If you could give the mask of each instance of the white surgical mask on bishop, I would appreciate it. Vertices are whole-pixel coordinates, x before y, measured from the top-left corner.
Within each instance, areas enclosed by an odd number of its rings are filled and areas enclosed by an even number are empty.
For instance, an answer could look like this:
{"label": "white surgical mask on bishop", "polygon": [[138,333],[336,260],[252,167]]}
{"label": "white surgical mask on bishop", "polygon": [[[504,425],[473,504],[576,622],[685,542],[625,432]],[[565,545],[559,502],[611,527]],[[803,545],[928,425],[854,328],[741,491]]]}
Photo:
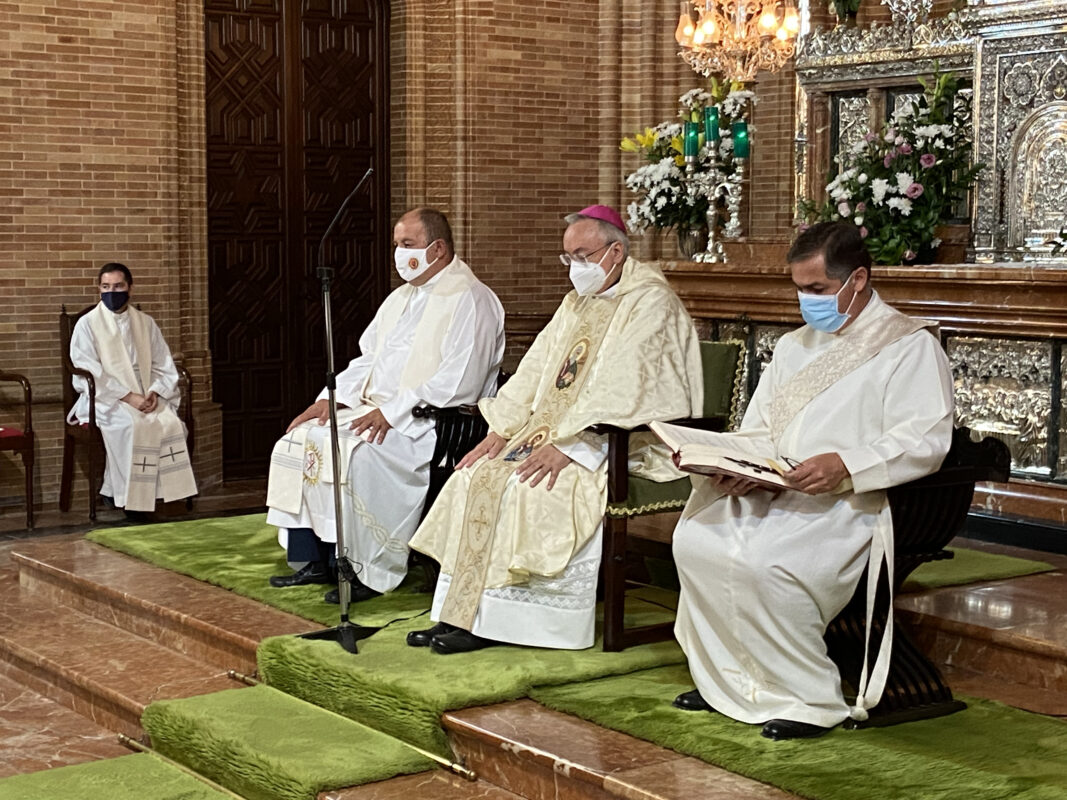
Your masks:
{"label": "white surgical mask on bishop", "polygon": [[431,262],[427,262],[427,252],[432,243],[425,248],[421,249],[397,247],[394,252],[394,260],[396,269],[402,280],[409,282],[418,278],[434,265],[441,257],[436,258]]}
{"label": "white surgical mask on bishop", "polygon": [[610,269],[606,274],[601,267],[601,263],[610,251],[610,244],[608,248],[598,261],[594,263],[584,260],[572,259],[569,268],[569,276],[573,286],[580,296],[585,296],[596,294],[611,273]]}

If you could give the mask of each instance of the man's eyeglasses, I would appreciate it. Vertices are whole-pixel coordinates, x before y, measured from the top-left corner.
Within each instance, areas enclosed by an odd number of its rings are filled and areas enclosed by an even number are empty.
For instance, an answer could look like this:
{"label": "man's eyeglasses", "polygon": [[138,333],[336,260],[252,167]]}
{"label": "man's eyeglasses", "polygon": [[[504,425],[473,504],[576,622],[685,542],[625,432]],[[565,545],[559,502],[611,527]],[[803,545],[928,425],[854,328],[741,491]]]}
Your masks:
{"label": "man's eyeglasses", "polygon": [[568,253],[562,253],[559,257],[562,264],[567,267],[571,266],[572,262],[577,261],[586,261],[599,252],[605,250],[615,242],[610,242],[587,254],[583,255],[579,253],[572,255]]}

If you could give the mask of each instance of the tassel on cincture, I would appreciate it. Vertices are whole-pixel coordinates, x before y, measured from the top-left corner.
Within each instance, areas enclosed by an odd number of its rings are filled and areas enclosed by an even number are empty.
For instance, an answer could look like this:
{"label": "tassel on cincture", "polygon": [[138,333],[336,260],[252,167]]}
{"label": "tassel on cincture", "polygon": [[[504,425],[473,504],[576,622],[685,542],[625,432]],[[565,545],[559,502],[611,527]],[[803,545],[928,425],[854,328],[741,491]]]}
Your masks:
{"label": "tassel on cincture", "polygon": [[857,704],[850,709],[850,718],[857,722],[862,722],[867,720],[869,715],[866,709],[859,701]]}

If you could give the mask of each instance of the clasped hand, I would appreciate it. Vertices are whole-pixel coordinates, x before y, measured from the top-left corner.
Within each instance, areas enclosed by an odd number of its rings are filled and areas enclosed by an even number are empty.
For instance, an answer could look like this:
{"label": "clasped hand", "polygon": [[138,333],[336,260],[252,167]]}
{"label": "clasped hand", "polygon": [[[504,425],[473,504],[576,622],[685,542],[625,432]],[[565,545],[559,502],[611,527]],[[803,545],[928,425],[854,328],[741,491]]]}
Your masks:
{"label": "clasped hand", "polygon": [[[546,489],[552,490],[560,473],[573,460],[552,445],[545,445],[535,450],[517,467],[515,472],[521,482],[529,482],[530,487],[536,487],[543,479],[548,478]],[[499,455],[507,441],[502,435],[491,432],[458,462],[455,469],[459,470],[471,466],[483,457],[494,458]]]}
{"label": "clasped hand", "polygon": [[122,398],[123,401],[145,414],[151,413],[157,409],[159,404],[159,399],[156,392],[151,391],[146,395],[142,395],[137,393],[131,392]]}

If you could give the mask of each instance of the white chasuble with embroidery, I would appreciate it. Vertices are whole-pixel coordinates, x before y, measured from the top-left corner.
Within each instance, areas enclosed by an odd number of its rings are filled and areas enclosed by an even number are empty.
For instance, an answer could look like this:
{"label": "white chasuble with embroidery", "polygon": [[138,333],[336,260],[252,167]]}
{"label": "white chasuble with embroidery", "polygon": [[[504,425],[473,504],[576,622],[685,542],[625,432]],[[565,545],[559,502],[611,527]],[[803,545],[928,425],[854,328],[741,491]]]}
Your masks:
{"label": "white chasuble with embroidery", "polygon": [[[477,632],[489,625],[496,639],[561,647],[583,647],[591,644],[591,616],[576,637],[568,638],[567,624],[550,641],[523,639],[525,625],[504,622],[511,632],[502,637],[491,622],[484,593],[507,588],[512,598],[531,585],[568,581],[568,571],[598,533],[606,502],[606,464],[592,470],[573,462],[562,470],[551,492],[544,481],[534,488],[517,480],[513,470],[536,449],[550,444],[565,447],[585,440],[599,447],[599,437],[584,431],[591,424],[606,423],[628,428],[656,419],[673,419],[698,414],[702,404],[702,376],[698,342],[691,320],[657,268],[628,258],[614,297],[579,296],[571,292],[522,360],[515,374],[495,397],[478,404],[492,431],[508,438],[502,452],[452,476],[413,539],[411,546],[437,559],[443,565],[431,616]],[[553,605],[566,611],[565,588],[553,599],[545,599],[554,591],[550,586],[542,592],[543,610]],[[595,574],[591,583],[583,566],[582,586],[595,588]],[[584,587],[581,604],[593,608]],[[590,554],[593,573],[600,555]],[[529,596],[517,602],[539,602]]]}
{"label": "white chasuble with embroidery", "polygon": [[[816,495],[787,490],[776,495],[759,489],[741,497],[723,496],[707,478],[694,477],[694,490],[675,533],[674,552],[682,587],[675,634],[686,653],[694,681],[704,699],[721,713],[751,724],[779,718],[830,727],[851,714],[843,696],[839,672],[828,656],[822,637],[826,627],[847,603],[868,565],[874,578],[883,561],[892,566],[892,522],[884,490],[937,470],[951,443],[953,416],[952,376],[944,352],[924,321],[908,318],[883,303],[876,293],[858,317],[837,336],[805,327],[783,336],[745,414],[738,436],[760,454],[799,461],[825,453],[838,453],[851,475],[834,492]],[[879,700],[888,664],[881,659],[864,673],[871,675],[851,713],[859,719]],[[889,640],[879,650],[888,659]]]}

